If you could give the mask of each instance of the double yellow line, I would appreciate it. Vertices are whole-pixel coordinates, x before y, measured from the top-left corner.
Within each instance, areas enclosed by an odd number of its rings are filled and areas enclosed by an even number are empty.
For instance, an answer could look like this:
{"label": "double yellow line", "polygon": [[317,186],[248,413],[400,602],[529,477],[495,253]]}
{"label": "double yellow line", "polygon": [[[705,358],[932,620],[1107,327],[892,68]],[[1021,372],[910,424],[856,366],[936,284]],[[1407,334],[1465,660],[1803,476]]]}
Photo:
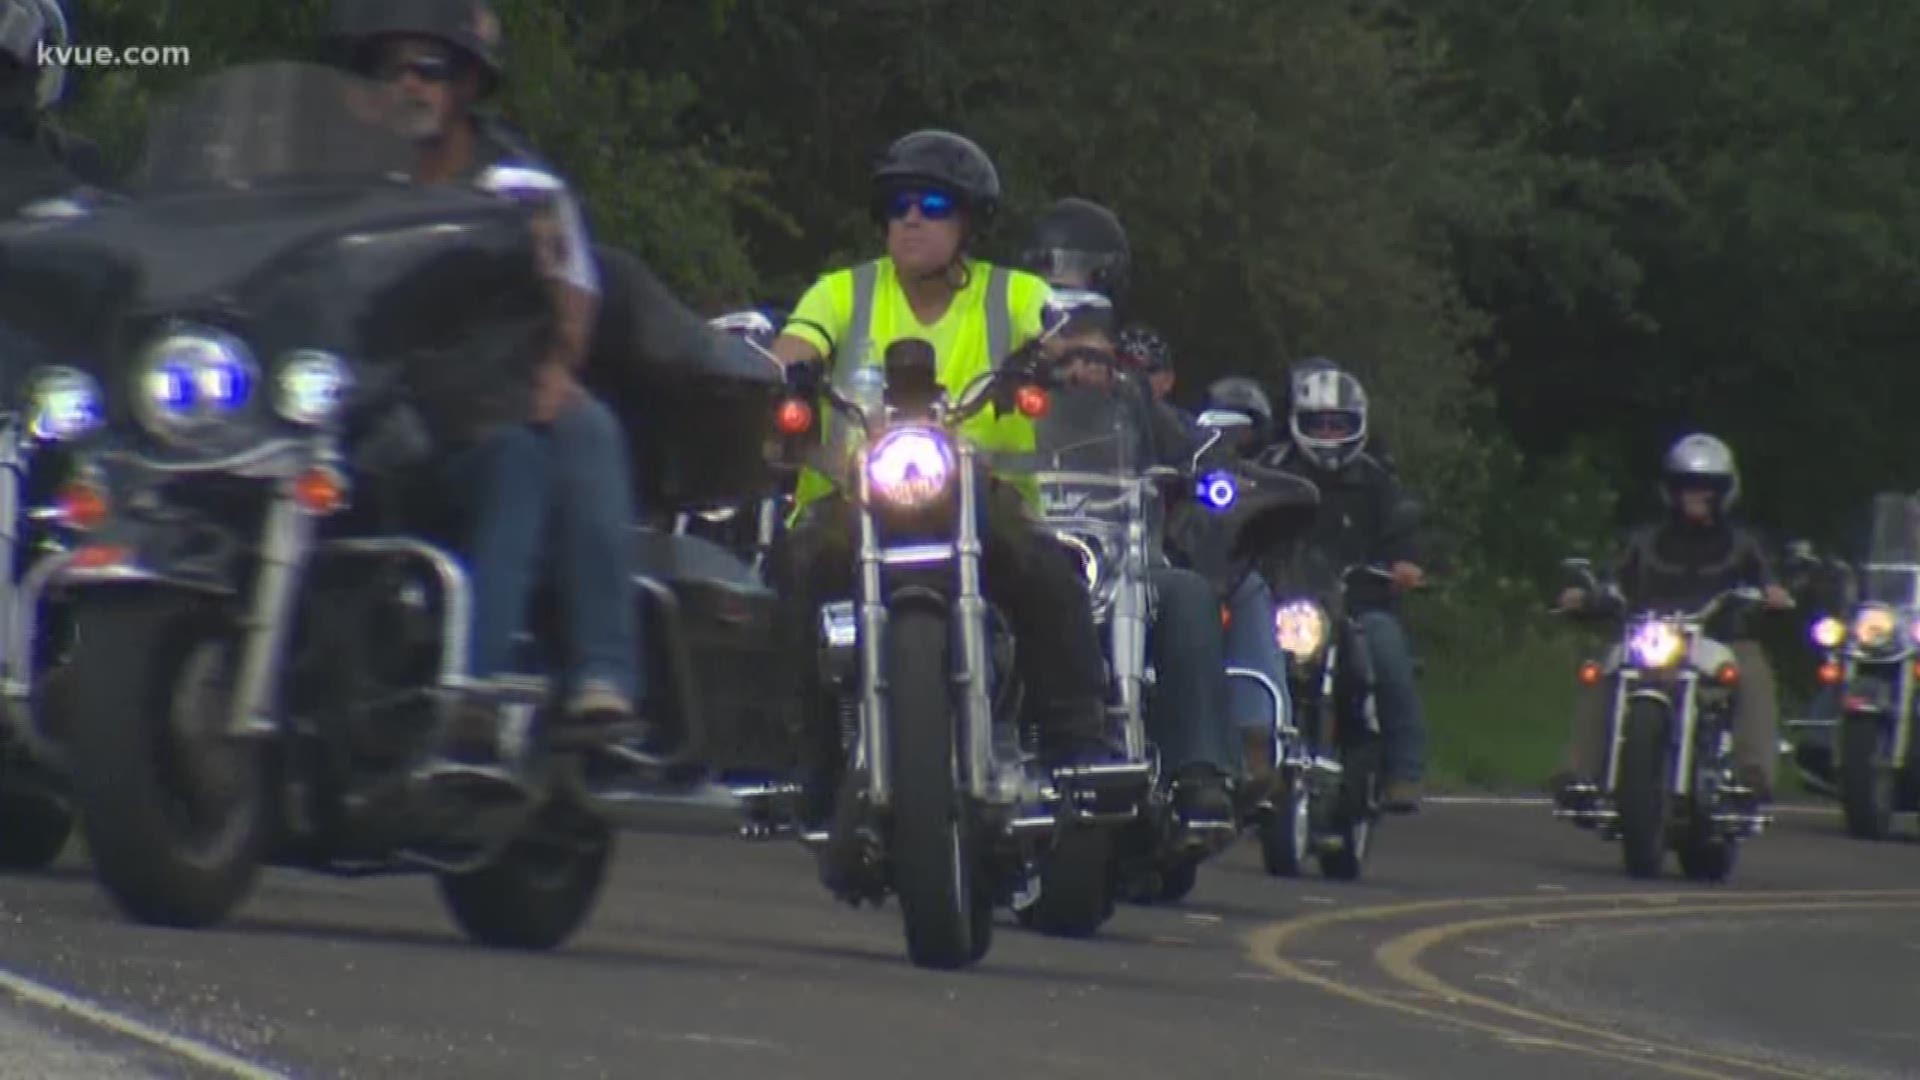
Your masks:
{"label": "double yellow line", "polygon": [[[1532,926],[1733,913],[1796,913],[1920,908],[1920,890],[1840,890],[1791,892],[1651,893],[1497,897],[1434,901],[1364,907],[1283,921],[1257,930],[1247,937],[1252,962],[1273,973],[1357,1002],[1487,1034],[1510,1043],[1582,1055],[1699,1080],[1749,1080],[1759,1077],[1787,1080],[1828,1080],[1829,1075],[1645,1038],[1522,1007],[1468,991],[1436,977],[1421,962],[1428,951],[1470,936]],[[1372,952],[1377,968],[1398,990],[1370,990],[1315,972],[1289,956],[1289,949],[1306,937],[1333,928],[1409,921],[1429,924],[1382,940]],[[1510,912],[1467,918],[1469,912]]]}

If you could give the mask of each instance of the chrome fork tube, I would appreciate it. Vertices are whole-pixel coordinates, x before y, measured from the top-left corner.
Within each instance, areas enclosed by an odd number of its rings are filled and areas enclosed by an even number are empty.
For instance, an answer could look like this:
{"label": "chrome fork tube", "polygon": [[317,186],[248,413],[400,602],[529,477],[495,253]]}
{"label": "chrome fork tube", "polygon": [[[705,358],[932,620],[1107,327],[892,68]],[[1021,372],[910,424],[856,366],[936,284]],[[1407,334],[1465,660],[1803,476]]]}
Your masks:
{"label": "chrome fork tube", "polygon": [[232,701],[229,734],[239,736],[270,734],[278,729],[275,703],[281,655],[289,633],[290,611],[315,528],[314,518],[300,509],[284,486],[276,494],[266,514],[265,534],[250,612],[242,628],[241,666]]}
{"label": "chrome fork tube", "polygon": [[974,450],[965,440],[955,439],[959,446],[958,537],[955,558],[958,582],[955,606],[961,662],[955,676],[963,694],[959,716],[964,729],[964,759],[967,769],[966,786],[976,800],[988,799],[993,777],[993,717],[987,677],[986,636],[987,609],[981,581],[982,544],[977,512],[978,500]]}
{"label": "chrome fork tube", "polygon": [[1604,790],[1610,794],[1617,793],[1621,758],[1625,738],[1624,723],[1630,701],[1631,673],[1621,670],[1614,677],[1613,707],[1609,728],[1609,743]]}
{"label": "chrome fork tube", "polygon": [[887,708],[885,653],[884,646],[888,618],[882,590],[880,549],[876,530],[869,506],[870,484],[864,468],[857,470],[858,497],[854,508],[858,528],[856,592],[860,675],[860,744],[868,769],[868,793],[870,807],[886,807],[890,799],[889,725],[893,720]]}
{"label": "chrome fork tube", "polygon": [[1686,796],[1692,789],[1692,771],[1695,759],[1695,742],[1698,724],[1698,706],[1699,684],[1697,675],[1687,674],[1681,688],[1675,716],[1679,720],[1674,759],[1674,773],[1670,780],[1670,791],[1676,795]]}

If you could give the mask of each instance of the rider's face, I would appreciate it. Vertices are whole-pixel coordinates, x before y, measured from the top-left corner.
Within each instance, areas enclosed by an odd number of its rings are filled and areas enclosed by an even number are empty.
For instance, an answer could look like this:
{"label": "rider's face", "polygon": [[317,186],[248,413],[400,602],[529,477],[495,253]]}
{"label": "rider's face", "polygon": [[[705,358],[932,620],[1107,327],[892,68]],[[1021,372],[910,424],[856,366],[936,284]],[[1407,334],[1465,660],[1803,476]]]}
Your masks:
{"label": "rider's face", "polygon": [[467,73],[455,54],[440,43],[421,38],[396,38],[382,47],[374,69],[374,75],[388,86],[396,101],[398,122],[402,134],[417,141],[436,139],[446,132],[465,103],[462,92],[468,80]]}
{"label": "rider's face", "polygon": [[943,193],[931,191],[901,191],[888,200],[887,252],[897,267],[911,277],[941,272],[958,257],[963,233],[963,220],[952,199]]}
{"label": "rider's face", "polygon": [[1063,334],[1048,340],[1042,348],[1042,354],[1045,359],[1056,364],[1055,373],[1070,385],[1103,389],[1112,385],[1116,361],[1112,341],[1104,333],[1093,331],[1079,334]]}
{"label": "rider's face", "polygon": [[1711,521],[1713,517],[1714,501],[1714,492],[1704,488],[1682,488],[1678,494],[1679,507],[1682,515],[1692,522],[1703,524]]}

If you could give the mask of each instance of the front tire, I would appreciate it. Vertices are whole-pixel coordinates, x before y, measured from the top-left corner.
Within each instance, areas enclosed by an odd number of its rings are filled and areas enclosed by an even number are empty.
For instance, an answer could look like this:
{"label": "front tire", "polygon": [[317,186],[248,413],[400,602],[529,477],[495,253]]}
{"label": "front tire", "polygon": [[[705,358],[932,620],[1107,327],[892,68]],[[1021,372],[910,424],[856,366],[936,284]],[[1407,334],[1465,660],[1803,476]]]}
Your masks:
{"label": "front tire", "polygon": [[1113,868],[1113,835],[1104,828],[1063,824],[1041,870],[1039,899],[1021,913],[1021,921],[1046,934],[1065,937],[1089,937],[1095,934],[1114,913],[1111,883]]}
{"label": "front tire", "polygon": [[1303,871],[1312,851],[1312,829],[1310,792],[1300,777],[1294,775],[1282,785],[1271,810],[1261,819],[1259,833],[1263,864],[1268,875],[1279,877],[1298,877]]}
{"label": "front tire", "polygon": [[495,948],[540,951],[555,949],[571,937],[589,917],[602,888],[614,848],[613,831],[605,821],[569,803],[550,803],[494,863],[471,873],[438,875],[439,893],[456,923],[474,942]]}
{"label": "front tire", "polygon": [[1853,839],[1882,840],[1890,834],[1895,805],[1897,770],[1884,760],[1882,749],[1885,742],[1883,721],[1876,715],[1846,715],[1841,720],[1838,786],[1847,832]]}
{"label": "front tire", "polygon": [[259,747],[225,734],[232,690],[233,636],[230,622],[204,599],[177,593],[144,592],[87,598],[75,613],[79,641],[70,663],[72,682],[69,759],[83,834],[101,886],[124,913],[142,923],[183,928],[203,927],[223,920],[251,890],[271,831]]}
{"label": "front tire", "polygon": [[1379,738],[1370,736],[1343,754],[1344,775],[1332,831],[1333,846],[1322,852],[1319,858],[1322,874],[1331,880],[1352,881],[1360,878],[1371,850],[1372,838],[1377,821],[1383,763]]}
{"label": "front tire", "polygon": [[1615,800],[1619,815],[1623,859],[1628,875],[1635,878],[1646,879],[1660,876],[1664,868],[1669,827],[1668,783],[1671,769],[1671,751],[1668,735],[1668,714],[1664,705],[1644,700],[1631,701],[1623,721],[1625,727]]}
{"label": "front tire", "polygon": [[905,606],[890,613],[887,631],[888,715],[892,789],[890,855],[894,890],[900,901],[909,957],[917,966],[955,970],[983,957],[990,946],[993,909],[978,884],[973,823],[957,779],[956,714],[950,689],[949,626],[945,612]]}

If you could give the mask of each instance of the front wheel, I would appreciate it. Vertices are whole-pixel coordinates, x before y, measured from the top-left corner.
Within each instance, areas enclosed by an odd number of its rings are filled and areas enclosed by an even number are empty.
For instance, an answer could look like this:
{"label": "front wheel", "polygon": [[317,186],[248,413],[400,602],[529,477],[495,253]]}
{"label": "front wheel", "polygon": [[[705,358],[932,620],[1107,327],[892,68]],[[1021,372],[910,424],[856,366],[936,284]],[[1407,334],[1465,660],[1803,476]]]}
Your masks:
{"label": "front wheel", "polygon": [[1840,732],[1839,792],[1847,831],[1855,839],[1878,840],[1886,838],[1891,831],[1896,791],[1897,772],[1886,760],[1882,750],[1886,741],[1884,720],[1874,715],[1847,715],[1842,718]]}
{"label": "front wheel", "polygon": [[568,803],[550,803],[494,863],[472,873],[439,875],[439,893],[455,921],[472,940],[484,945],[505,949],[546,950],[556,948],[572,936],[591,914],[604,882],[614,847],[612,830],[604,820]]}
{"label": "front wheel", "polygon": [[992,903],[978,883],[973,823],[957,779],[956,715],[950,690],[949,626],[945,613],[916,607],[894,609],[887,622],[887,722],[891,755],[891,819],[890,854],[894,891],[900,900],[909,956],[918,967],[957,969],[982,958],[989,949],[992,929]]}
{"label": "front wheel", "polygon": [[1668,712],[1665,706],[1654,701],[1634,700],[1626,710],[1615,801],[1619,816],[1623,859],[1628,875],[1637,878],[1658,878],[1664,867],[1669,826],[1668,791],[1672,757],[1668,734]]}
{"label": "front wheel", "polygon": [[1088,937],[1096,933],[1114,913],[1111,883],[1113,868],[1113,840],[1111,832],[1103,828],[1062,824],[1040,872],[1040,897],[1020,914],[1021,921],[1046,934],[1067,937]]}
{"label": "front wheel", "polygon": [[0,781],[0,870],[38,870],[50,865],[66,846],[74,824],[71,802],[54,788],[54,780],[36,775],[22,778],[10,777]]}
{"label": "front wheel", "polygon": [[1295,776],[1288,779],[1280,788],[1271,810],[1261,818],[1259,833],[1263,864],[1269,875],[1280,877],[1297,877],[1302,873],[1312,849],[1312,828],[1310,792],[1300,777]]}
{"label": "front wheel", "polygon": [[1369,855],[1378,813],[1383,764],[1381,747],[1377,737],[1368,737],[1343,754],[1343,783],[1334,812],[1328,845],[1319,855],[1322,874],[1329,879],[1346,881],[1359,880]]}
{"label": "front wheel", "polygon": [[271,830],[259,746],[227,735],[235,651],[231,624],[218,609],[197,596],[145,591],[87,598],[75,613],[78,642],[70,662],[69,764],[84,838],[103,889],[128,916],[145,923],[190,929],[223,920],[251,889]]}

